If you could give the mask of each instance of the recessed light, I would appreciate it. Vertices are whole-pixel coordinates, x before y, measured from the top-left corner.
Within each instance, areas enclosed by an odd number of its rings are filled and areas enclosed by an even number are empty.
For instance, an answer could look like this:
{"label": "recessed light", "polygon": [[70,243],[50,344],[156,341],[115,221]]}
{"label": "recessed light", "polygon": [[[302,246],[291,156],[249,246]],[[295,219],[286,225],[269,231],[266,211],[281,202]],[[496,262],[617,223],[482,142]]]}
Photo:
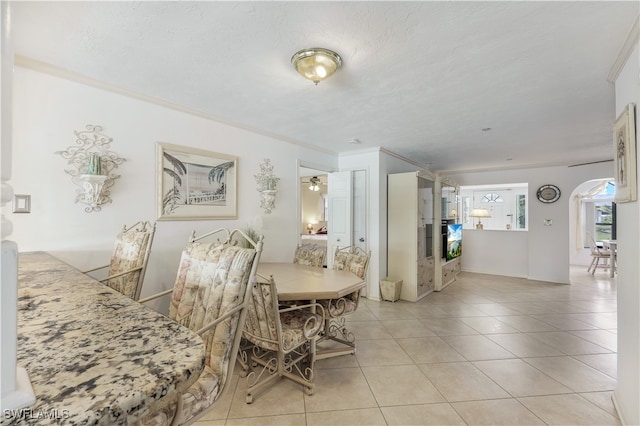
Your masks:
{"label": "recessed light", "polygon": [[489,127],[486,127],[481,129],[483,132],[491,131],[493,129]]}
{"label": "recessed light", "polygon": [[347,143],[352,144],[360,144],[361,142],[360,140],[356,138],[352,138],[352,139],[347,140]]}

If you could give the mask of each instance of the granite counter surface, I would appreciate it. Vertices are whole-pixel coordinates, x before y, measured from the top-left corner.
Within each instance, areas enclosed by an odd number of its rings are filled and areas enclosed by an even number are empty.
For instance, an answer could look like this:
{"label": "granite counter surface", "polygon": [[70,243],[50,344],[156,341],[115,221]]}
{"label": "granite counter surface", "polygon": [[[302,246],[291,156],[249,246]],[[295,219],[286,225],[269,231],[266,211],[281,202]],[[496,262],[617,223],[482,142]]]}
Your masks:
{"label": "granite counter surface", "polygon": [[18,323],[17,359],[19,365],[26,368],[36,395],[36,404],[21,411],[2,413],[2,424],[76,424],[80,425],[127,424],[153,411],[168,402],[196,380],[204,367],[204,344],[199,336],[157,312],[126,297],[89,277],[45,252],[32,252],[19,254]]}

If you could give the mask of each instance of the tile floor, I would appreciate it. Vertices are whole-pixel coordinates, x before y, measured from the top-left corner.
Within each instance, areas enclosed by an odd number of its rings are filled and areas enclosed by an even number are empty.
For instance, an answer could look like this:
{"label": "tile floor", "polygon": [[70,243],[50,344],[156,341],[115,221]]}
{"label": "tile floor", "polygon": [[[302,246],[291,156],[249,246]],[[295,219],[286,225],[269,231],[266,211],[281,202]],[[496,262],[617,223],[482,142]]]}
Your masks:
{"label": "tile floor", "polygon": [[610,397],[616,385],[616,284],[605,271],[590,275],[581,267],[572,269],[572,286],[464,272],[442,292],[431,294],[419,302],[377,302],[365,299],[349,322],[357,337],[357,354],[318,361],[316,365],[316,388],[313,396],[305,396],[300,385],[284,380],[258,396],[250,406],[245,403],[245,382],[236,373],[228,389],[218,402],[196,425],[571,425],[620,425]]}

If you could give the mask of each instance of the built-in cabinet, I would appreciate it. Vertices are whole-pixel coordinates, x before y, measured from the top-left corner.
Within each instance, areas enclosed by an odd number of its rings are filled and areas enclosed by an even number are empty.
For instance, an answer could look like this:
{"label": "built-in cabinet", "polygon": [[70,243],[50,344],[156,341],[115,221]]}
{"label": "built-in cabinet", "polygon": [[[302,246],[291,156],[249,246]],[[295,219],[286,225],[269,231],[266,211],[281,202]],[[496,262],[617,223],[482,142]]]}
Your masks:
{"label": "built-in cabinet", "polygon": [[421,172],[388,174],[388,277],[394,280],[403,280],[401,299],[409,301],[417,301],[433,291],[438,291],[454,281],[461,268],[461,257],[447,261],[448,225],[458,222],[459,198],[456,187],[452,185],[442,185],[440,178]]}
{"label": "built-in cabinet", "polygon": [[[461,206],[459,192],[459,188],[450,182],[442,181],[439,177],[436,181],[436,187],[439,197],[440,205],[438,210],[440,213],[440,258],[436,268],[435,290],[440,291],[448,285],[454,282],[461,269],[461,256],[449,259],[447,253],[453,237],[450,225],[459,225],[460,219]],[[462,227],[458,226],[459,236],[461,239]]]}
{"label": "built-in cabinet", "polygon": [[413,173],[392,174],[388,176],[388,277],[403,281],[401,299],[411,301],[417,301],[435,289],[434,223],[434,178]]}

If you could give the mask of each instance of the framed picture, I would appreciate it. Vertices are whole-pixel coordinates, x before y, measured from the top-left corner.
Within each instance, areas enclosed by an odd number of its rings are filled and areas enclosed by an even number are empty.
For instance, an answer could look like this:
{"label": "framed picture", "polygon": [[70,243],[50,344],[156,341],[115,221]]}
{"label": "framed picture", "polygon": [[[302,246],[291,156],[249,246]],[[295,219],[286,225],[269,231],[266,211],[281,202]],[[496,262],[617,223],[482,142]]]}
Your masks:
{"label": "framed picture", "polygon": [[636,160],[635,110],[635,104],[628,104],[617,119],[614,125],[614,159],[615,181],[616,188],[614,202],[619,203],[637,201]]}
{"label": "framed picture", "polygon": [[157,142],[158,220],[194,220],[217,219],[233,219],[237,217],[237,157],[193,148]]}

